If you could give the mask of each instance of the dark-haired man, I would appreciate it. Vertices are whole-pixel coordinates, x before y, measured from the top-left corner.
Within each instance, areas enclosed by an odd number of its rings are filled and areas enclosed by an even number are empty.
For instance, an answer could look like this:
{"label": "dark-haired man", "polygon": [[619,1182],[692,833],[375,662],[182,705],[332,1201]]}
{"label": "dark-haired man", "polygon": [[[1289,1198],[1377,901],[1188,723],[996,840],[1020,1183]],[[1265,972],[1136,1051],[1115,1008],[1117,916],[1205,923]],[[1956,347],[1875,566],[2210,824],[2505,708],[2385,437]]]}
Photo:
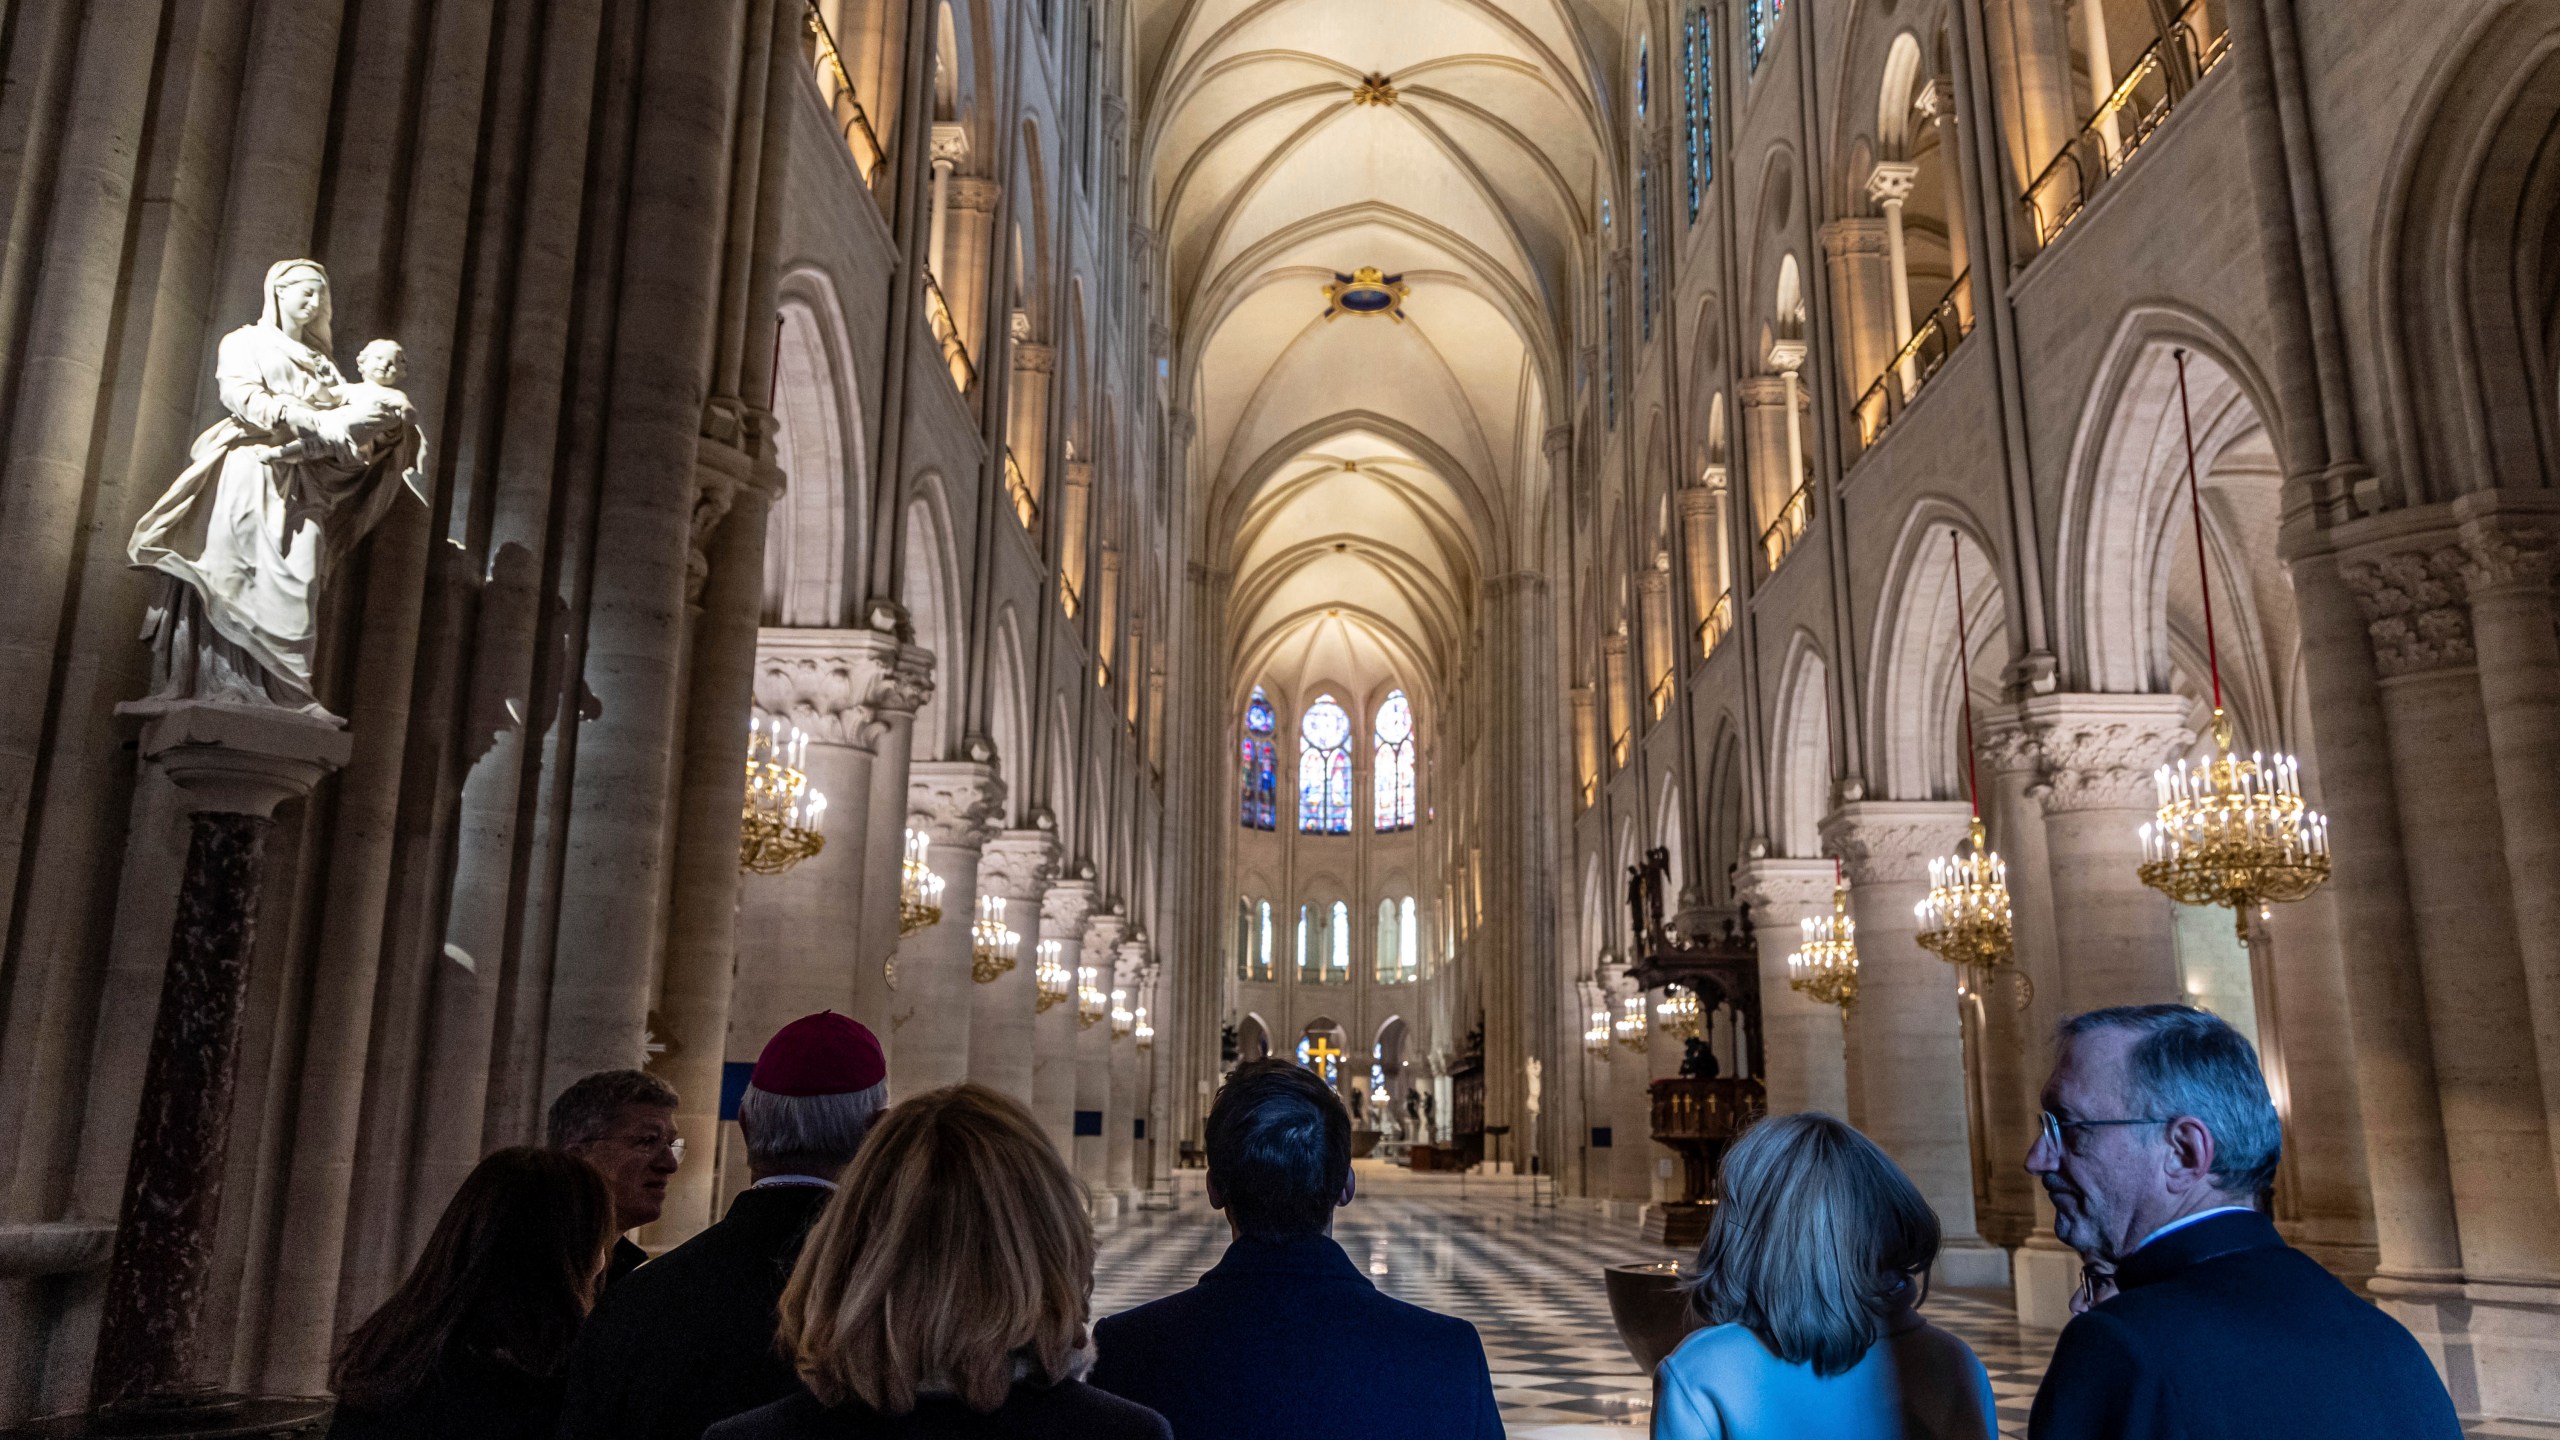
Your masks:
{"label": "dark-haired man", "polygon": [[1284,1061],[1268,1060],[1239,1066],[1219,1093],[1206,1125],[1209,1204],[1226,1212],[1234,1238],[1223,1259],[1191,1289],[1099,1322],[1092,1383],[1164,1414],[1178,1440],[1297,1440],[1318,1433],[1334,1439],[1483,1440],[1503,1433],[1482,1345],[1471,1324],[1381,1295],[1331,1237],[1334,1210],[1352,1201],[1350,1118],[1339,1098],[1312,1073]]}

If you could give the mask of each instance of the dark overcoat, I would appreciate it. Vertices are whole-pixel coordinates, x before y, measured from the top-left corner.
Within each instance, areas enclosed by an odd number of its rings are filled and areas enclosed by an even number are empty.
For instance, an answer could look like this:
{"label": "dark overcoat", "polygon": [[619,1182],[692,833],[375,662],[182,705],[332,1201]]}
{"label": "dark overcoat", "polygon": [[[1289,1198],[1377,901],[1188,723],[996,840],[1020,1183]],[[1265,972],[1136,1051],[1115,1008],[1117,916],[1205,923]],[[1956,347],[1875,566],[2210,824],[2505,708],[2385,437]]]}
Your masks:
{"label": "dark overcoat", "polygon": [[569,1361],[567,1393],[558,1432],[562,1440],[697,1440],[715,1422],[782,1398],[800,1388],[795,1373],[774,1349],[779,1301],[804,1238],[832,1192],[814,1185],[788,1185],[742,1191],[721,1221],[610,1286],[580,1334]]}
{"label": "dark overcoat", "polygon": [[2353,1292],[2310,1257],[2286,1245],[2263,1214],[2235,1211],[2194,1222],[2151,1241],[2118,1265],[2118,1294],[2069,1322],[2031,1409],[2030,1440],[2266,1440],[2295,1436],[2351,1440],[2461,1440],[2460,1426],[2444,1385],[2420,1345],[2402,1325]]}
{"label": "dark overcoat", "polygon": [[1095,1329],[1098,1358],[1091,1383],[1163,1413],[1178,1440],[1364,1440],[1498,1440],[1503,1433],[1483,1345],[1471,1323],[1384,1296],[1328,1235],[1312,1234],[1276,1240],[1239,1238],[1193,1288],[1103,1320]]}

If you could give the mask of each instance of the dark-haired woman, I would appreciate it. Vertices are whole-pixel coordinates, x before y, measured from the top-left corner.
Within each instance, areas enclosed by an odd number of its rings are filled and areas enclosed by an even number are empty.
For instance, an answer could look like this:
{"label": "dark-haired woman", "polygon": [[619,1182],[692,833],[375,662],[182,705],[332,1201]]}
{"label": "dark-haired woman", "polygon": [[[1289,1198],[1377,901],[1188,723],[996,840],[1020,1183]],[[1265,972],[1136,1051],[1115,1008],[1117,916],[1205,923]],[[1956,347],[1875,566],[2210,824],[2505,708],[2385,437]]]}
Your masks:
{"label": "dark-haired woman", "polygon": [[1939,1220],[1910,1180],[1871,1140],[1828,1114],[1773,1116],[1750,1129],[1725,1158],[1721,1195],[1699,1256],[1692,1305],[1710,1327],[1692,1333],[1658,1368],[1654,1437],[1665,1440],[1993,1440],[1994,1405],[1985,1368],[1964,1342],[1923,1320],[1917,1309],[1941,1241]]}
{"label": "dark-haired woman", "polygon": [[587,1163],[555,1152],[517,1147],[488,1155],[466,1178],[439,1221],[415,1267],[391,1297],[348,1338],[331,1377],[341,1403],[331,1434],[338,1440],[427,1440],[468,1436],[478,1440],[541,1440],[555,1429],[561,1398],[561,1366],[595,1296],[616,1231],[611,1195],[602,1177]]}

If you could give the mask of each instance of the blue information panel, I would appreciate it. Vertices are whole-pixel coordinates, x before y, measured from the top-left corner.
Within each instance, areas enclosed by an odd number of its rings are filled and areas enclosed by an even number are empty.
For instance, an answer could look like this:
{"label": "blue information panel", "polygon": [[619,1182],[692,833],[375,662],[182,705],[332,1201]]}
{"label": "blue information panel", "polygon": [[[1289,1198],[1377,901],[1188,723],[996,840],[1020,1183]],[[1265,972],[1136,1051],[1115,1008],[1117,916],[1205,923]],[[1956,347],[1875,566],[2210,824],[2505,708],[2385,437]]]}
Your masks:
{"label": "blue information panel", "polygon": [[1103,1133],[1103,1114],[1097,1110],[1078,1110],[1074,1112],[1073,1132],[1074,1136],[1089,1136],[1100,1137]]}
{"label": "blue information panel", "polygon": [[1596,1126],[1591,1129],[1590,1148],[1613,1148],[1613,1133],[1611,1127]]}

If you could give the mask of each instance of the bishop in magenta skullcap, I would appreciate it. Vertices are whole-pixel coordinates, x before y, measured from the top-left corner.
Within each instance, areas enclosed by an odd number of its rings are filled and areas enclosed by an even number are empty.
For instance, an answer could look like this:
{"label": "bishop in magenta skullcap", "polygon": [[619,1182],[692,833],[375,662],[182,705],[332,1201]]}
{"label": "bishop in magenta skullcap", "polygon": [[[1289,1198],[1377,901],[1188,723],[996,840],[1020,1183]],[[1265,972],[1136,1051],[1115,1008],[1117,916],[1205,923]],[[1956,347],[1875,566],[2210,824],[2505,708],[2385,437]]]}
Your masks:
{"label": "bishop in magenta skullcap", "polygon": [[794,1098],[860,1093],[885,1082],[886,1059],[876,1035],[860,1023],[829,1010],[795,1020],[778,1031],[763,1049],[752,1071],[750,1085],[766,1094]]}

